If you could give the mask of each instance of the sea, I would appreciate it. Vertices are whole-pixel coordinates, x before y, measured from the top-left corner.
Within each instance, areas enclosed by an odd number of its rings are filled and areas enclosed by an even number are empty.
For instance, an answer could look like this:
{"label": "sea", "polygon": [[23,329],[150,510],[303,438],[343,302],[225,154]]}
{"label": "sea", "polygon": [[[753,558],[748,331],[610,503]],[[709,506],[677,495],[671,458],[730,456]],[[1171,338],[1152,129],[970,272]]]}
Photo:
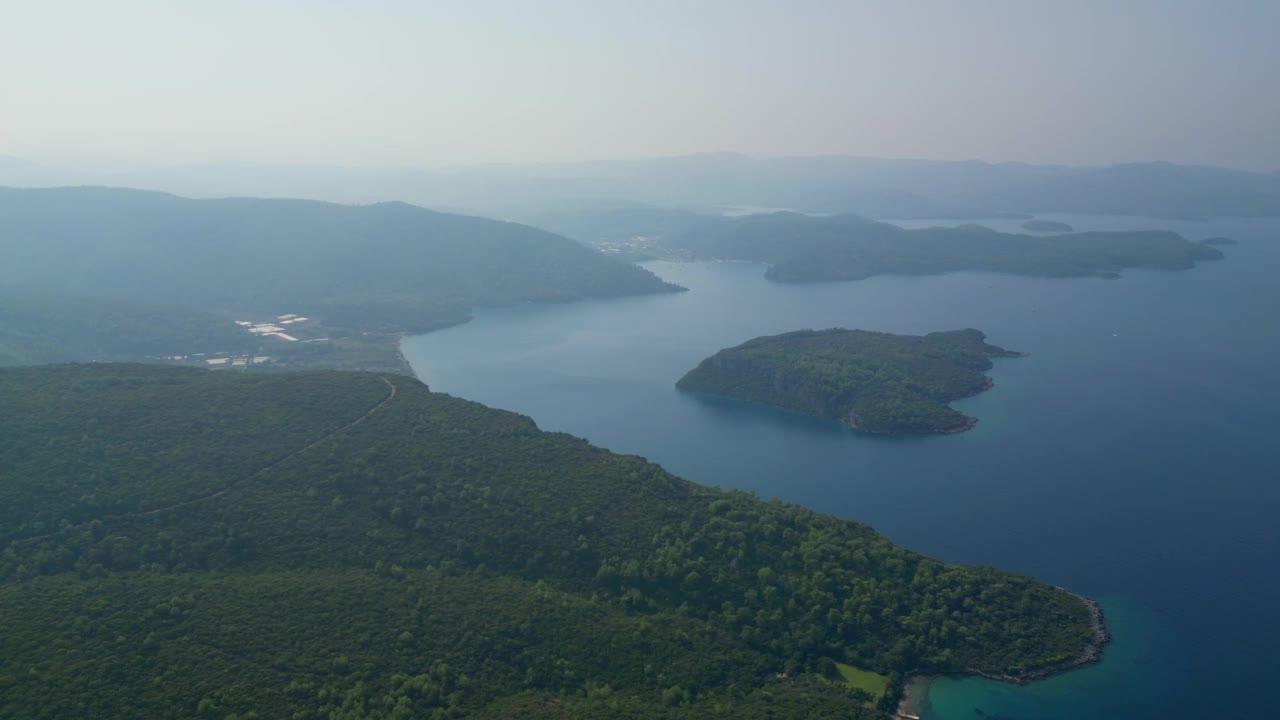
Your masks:
{"label": "sea", "polygon": [[[915,704],[924,720],[1188,719],[1280,716],[1273,704],[1280,649],[1280,221],[1226,218],[1185,222],[1129,217],[1044,215],[1083,230],[1172,229],[1193,240],[1224,235],[1240,244],[1221,248],[1227,257],[1183,272],[1126,270],[1119,279],[1050,279],[979,273],[881,277],[846,283],[783,284],[767,281],[761,264],[651,261],[643,265],[688,293],[482,310],[471,323],[404,340],[403,349],[416,374],[433,389],[528,415],[543,429],[568,432],[620,453],[640,455],[694,481],[776,497],[868,524],[903,546],[947,562],[987,565],[1030,575],[1101,601],[1114,638],[1099,664],[1020,687],[971,677],[934,677],[915,687]],[[890,437],[861,434],[829,420],[678,392],[674,382],[706,356],[756,336],[831,326],[913,334],[972,327],[986,332],[989,342],[1030,356],[995,360],[993,389],[953,405],[980,420],[971,432],[946,436]],[[993,220],[981,224],[1016,232],[1019,221]],[[904,226],[963,224],[937,220]]]}

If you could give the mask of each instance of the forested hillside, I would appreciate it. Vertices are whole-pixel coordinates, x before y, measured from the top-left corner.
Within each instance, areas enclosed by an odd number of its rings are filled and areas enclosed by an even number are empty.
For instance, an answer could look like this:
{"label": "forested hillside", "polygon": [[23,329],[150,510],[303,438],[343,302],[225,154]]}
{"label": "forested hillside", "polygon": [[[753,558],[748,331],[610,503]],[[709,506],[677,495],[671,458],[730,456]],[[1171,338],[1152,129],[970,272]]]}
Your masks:
{"label": "forested hillside", "polygon": [[232,352],[251,351],[261,342],[225,319],[191,308],[159,302],[81,296],[77,293],[34,288],[0,287],[0,366],[57,362],[131,359],[192,353],[216,349]]}
{"label": "forested hillside", "polygon": [[331,327],[380,332],[422,331],[466,320],[472,307],[669,291],[677,289],[642,269],[592,251],[568,239],[523,225],[435,212],[400,203],[353,206],[298,200],[238,199],[192,200],[166,194],[114,188],[85,187],[41,189],[0,188],[0,285],[22,284],[91,296],[185,305],[218,315],[245,313],[267,318],[283,313],[302,313]]}
{"label": "forested hillside", "polygon": [[752,339],[738,346],[719,351],[681,378],[677,384],[681,389],[755,402],[838,420],[860,430],[887,433],[960,432],[971,428],[977,421],[948,406],[948,402],[979,393],[992,385],[983,373],[992,367],[991,357],[1020,355],[986,343],[984,333],[971,329],[914,336],[856,330],[832,329],[821,331],[805,330]]}
{"label": "forested hillside", "polygon": [[568,435],[540,432],[528,418],[439,394],[406,377],[328,372],[250,375],[158,366],[103,365],[0,369],[0,616],[10,619],[0,637],[0,717],[190,717],[399,718],[422,717],[870,717],[892,704],[893,689],[879,701],[842,683],[836,661],[883,673],[894,683],[909,670],[1020,672],[1082,656],[1092,640],[1089,612],[1077,597],[1034,580],[990,569],[945,565],[897,547],[865,526],[793,506],[684,482],[640,458],[614,455]]}

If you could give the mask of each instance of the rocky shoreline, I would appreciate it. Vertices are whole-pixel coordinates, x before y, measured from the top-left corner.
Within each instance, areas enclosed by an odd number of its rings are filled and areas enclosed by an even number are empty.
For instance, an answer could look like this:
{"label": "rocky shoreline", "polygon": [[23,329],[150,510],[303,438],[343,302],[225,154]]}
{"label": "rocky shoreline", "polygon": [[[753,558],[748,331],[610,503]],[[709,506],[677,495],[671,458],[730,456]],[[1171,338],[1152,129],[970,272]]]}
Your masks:
{"label": "rocky shoreline", "polygon": [[1102,609],[1096,601],[1072,593],[1086,605],[1090,613],[1090,622],[1093,638],[1079,657],[1034,670],[1016,674],[992,673],[972,668],[965,669],[965,673],[1003,682],[1007,682],[1020,685],[1034,680],[1041,679],[1097,662],[1101,659],[1103,647],[1112,639],[1106,628]]}
{"label": "rocky shoreline", "polygon": [[[1076,594],[1070,593],[1081,601],[1089,609],[1092,639],[1079,657],[1034,670],[1016,674],[993,673],[973,668],[966,668],[961,674],[976,676],[996,681],[1021,685],[1082,667],[1100,661],[1103,647],[1113,639],[1106,627],[1103,611],[1096,601]],[[893,717],[903,720],[920,720],[920,716],[914,713],[921,699],[912,695],[911,690],[916,684],[915,679],[924,677],[911,673]],[[1071,592],[1059,587],[1064,592]]]}
{"label": "rocky shoreline", "polygon": [[[850,416],[841,422],[855,430],[866,433],[888,435],[917,434],[923,435],[928,434],[959,434],[973,429],[978,423],[979,419],[971,416],[964,416],[964,421],[960,424],[951,428],[917,432],[868,430],[860,427],[854,417]],[[976,396],[992,389],[995,385],[994,380],[989,376],[985,376],[983,386],[974,392],[954,398],[951,402]],[[1009,351],[1004,351],[999,353],[990,353],[995,357],[1019,358],[1028,357],[1029,353]]]}
{"label": "rocky shoreline", "polygon": [[[963,416],[963,421],[958,425],[949,428],[923,431],[879,430],[871,430],[860,427],[854,414],[840,420],[850,428],[864,433],[880,435],[931,435],[935,434],[948,435],[966,432],[974,428],[979,422],[978,418],[970,416]],[[993,388],[995,384],[993,378],[984,375],[983,387],[971,393],[954,398],[951,402],[976,396]],[[1025,354],[1015,354],[1010,356],[1025,356]]]}

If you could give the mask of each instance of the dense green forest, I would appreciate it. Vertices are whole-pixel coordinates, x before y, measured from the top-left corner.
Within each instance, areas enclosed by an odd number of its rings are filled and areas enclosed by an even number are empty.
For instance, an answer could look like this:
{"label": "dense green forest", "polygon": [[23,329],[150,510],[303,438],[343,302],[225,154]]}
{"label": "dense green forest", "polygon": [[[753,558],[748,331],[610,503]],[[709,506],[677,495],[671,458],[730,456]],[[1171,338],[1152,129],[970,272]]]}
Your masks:
{"label": "dense green forest", "polygon": [[1112,276],[1126,268],[1177,270],[1193,268],[1197,261],[1223,258],[1221,251],[1167,231],[1078,232],[1044,237],[998,232],[978,225],[910,230],[852,215],[817,217],[791,213],[773,213],[692,225],[687,232],[663,237],[662,246],[694,257],[746,260],[771,264],[766,276],[774,280],[794,282],[856,280],[883,274],[933,274],[958,271],[978,271],[1052,277],[1075,276]]}
{"label": "dense green forest", "polygon": [[[614,455],[568,435],[539,431],[530,419],[433,392],[409,377],[337,372],[242,374],[163,366],[100,364],[0,369],[0,615],[9,620],[0,638],[0,717],[418,718],[883,717],[905,672],[1024,672],[1080,657],[1091,642],[1090,614],[1079,598],[1029,578],[986,568],[947,565],[899,548],[865,526],[788,504],[689,483],[638,457]],[[843,680],[838,662],[885,674],[891,687],[880,703]]]}
{"label": "dense green forest", "polygon": [[973,329],[908,336],[857,330],[832,329],[821,331],[805,330],[757,338],[713,354],[677,382],[681,389],[771,405],[842,421],[857,429],[883,433],[949,433],[970,429],[976,421],[947,406],[948,402],[981,392],[991,386],[984,372],[992,368],[991,357],[1020,355],[986,343],[984,334]]}
{"label": "dense green forest", "polygon": [[[297,200],[235,199],[193,200],[160,193],[112,188],[83,187],[43,189],[0,188],[0,285],[19,285],[104,299],[187,306],[216,317],[262,319],[285,313],[306,314],[345,334],[425,331],[468,320],[472,307],[604,297],[677,290],[651,273],[548,232],[516,224],[430,211],[401,203],[352,206]],[[123,312],[72,315],[53,310],[48,335],[13,334],[5,338],[11,356],[99,359],[85,343],[70,337],[85,332],[101,337],[122,325],[132,325],[120,338],[127,352],[113,354],[116,359],[149,354],[140,347],[184,345],[206,315],[181,319],[171,313],[157,322],[146,322],[147,313],[134,313],[126,323]],[[222,350],[223,329],[210,329],[208,350]],[[49,348],[50,337],[68,341]]]}
{"label": "dense green forest", "polygon": [[215,349],[233,352],[251,352],[260,342],[230,322],[195,309],[158,302],[82,296],[76,293],[20,287],[0,287],[0,366],[72,361],[90,361],[132,359],[193,353]]}

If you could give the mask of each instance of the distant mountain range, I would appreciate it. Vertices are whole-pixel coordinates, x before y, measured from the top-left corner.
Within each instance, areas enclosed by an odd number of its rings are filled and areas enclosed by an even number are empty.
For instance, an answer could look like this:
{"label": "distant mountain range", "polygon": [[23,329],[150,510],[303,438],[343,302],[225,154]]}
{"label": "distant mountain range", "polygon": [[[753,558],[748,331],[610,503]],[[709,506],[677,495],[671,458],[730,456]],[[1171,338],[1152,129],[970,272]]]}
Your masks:
{"label": "distant mountain range", "polygon": [[150,188],[201,196],[245,195],[302,197],[343,202],[368,202],[391,199],[530,222],[570,213],[645,204],[706,210],[746,205],[820,213],[856,213],[878,218],[976,217],[1050,212],[1139,215],[1170,218],[1213,216],[1280,216],[1280,174],[1154,162],[1095,167],[891,159],[838,156],[755,158],[735,153],[710,153],[658,159],[550,164],[498,164],[437,168],[359,168],[234,164],[214,164],[90,171],[0,160],[0,184],[31,185],[94,183]]}

